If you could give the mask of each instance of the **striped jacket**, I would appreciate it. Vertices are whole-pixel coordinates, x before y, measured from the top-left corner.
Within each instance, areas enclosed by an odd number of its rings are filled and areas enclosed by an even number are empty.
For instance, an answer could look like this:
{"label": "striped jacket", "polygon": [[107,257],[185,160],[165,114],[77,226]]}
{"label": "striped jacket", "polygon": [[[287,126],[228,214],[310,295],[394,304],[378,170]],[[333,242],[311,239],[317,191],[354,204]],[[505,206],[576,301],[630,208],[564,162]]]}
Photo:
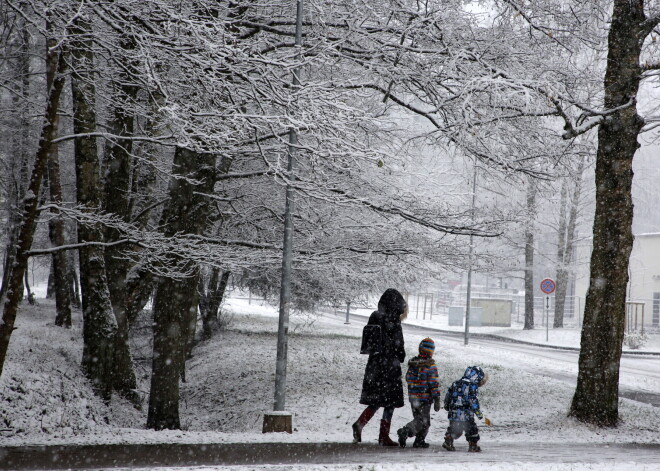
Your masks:
{"label": "striped jacket", "polygon": [[440,395],[437,367],[433,359],[425,357],[416,356],[409,361],[406,376],[406,381],[408,385],[408,395],[410,401],[431,402]]}

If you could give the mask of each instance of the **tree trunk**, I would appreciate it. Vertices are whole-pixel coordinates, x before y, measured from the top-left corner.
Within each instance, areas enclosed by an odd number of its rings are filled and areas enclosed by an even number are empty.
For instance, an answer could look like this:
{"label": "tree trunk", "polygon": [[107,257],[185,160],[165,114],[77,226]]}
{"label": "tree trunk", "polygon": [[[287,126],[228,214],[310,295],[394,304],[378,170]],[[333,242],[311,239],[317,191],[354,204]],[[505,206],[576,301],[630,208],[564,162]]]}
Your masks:
{"label": "tree trunk", "polygon": [[24,274],[24,286],[27,293],[27,299],[29,304],[32,305],[36,304],[36,300],[33,293],[32,294],[31,288],[29,283],[29,279],[27,267],[26,266],[26,270]]}
{"label": "tree trunk", "polygon": [[214,326],[214,321],[210,313],[210,308],[212,293],[216,288],[217,286],[219,275],[219,268],[214,267],[209,278],[207,286],[204,286],[203,278],[201,276],[198,290],[200,298],[199,307],[202,320],[202,339],[207,340],[212,337]]}
{"label": "tree trunk", "polygon": [[577,385],[569,414],[579,420],[601,426],[616,426],[618,419],[618,393],[620,361],[625,323],[625,306],[629,259],[633,243],[632,227],[633,207],[631,191],[633,174],[632,165],[634,155],[639,146],[638,135],[643,125],[634,101],[638,92],[641,72],[639,64],[640,53],[644,38],[652,30],[642,26],[645,20],[643,0],[615,0],[608,40],[608,55],[604,86],[604,107],[608,109],[624,106],[632,101],[632,105],[608,116],[599,126],[596,168],[596,206],[593,230],[593,246],[590,269],[590,283],[586,299]]}
{"label": "tree trunk", "polygon": [[218,282],[219,269],[214,268],[215,280],[211,277],[208,290],[208,305],[205,314],[207,315],[202,318],[203,326],[203,339],[211,339],[214,330],[217,326],[218,322],[218,311],[223,299],[230,275],[230,271],[227,270],[222,272],[222,274]]}
{"label": "tree trunk", "polygon": [[[29,174],[29,161],[28,148],[30,116],[30,86],[30,66],[29,34],[25,20],[20,21],[21,30],[19,37],[19,53],[15,64],[9,63],[16,68],[17,75],[21,78],[20,85],[12,92],[12,104],[15,110],[21,110],[10,118],[18,123],[18,128],[12,134],[11,140],[10,169],[19,168],[19,175],[12,174],[12,180],[8,190],[8,204],[9,214],[7,222],[8,234],[3,271],[2,285],[0,287],[0,299],[4,299],[9,286],[9,281],[16,260],[17,242],[22,221],[21,208],[28,184]],[[23,278],[21,275],[20,297],[22,301],[24,287],[22,283]]]}
{"label": "tree trunk", "polygon": [[[182,364],[181,378],[182,382],[186,382],[186,360],[192,358],[192,353],[195,343],[196,329],[198,317],[197,318],[199,299],[199,291],[195,289],[192,292],[190,304],[190,307],[187,313],[187,317],[183,319],[183,331],[182,336],[185,342],[184,358]],[[198,273],[196,281],[197,285],[199,282],[199,277],[202,276]]]}
{"label": "tree trunk", "polygon": [[[27,192],[24,201],[21,222],[19,226],[15,260],[9,277],[4,301],[2,322],[0,324],[0,377],[2,373],[11,335],[13,331],[19,302],[23,290],[22,281],[27,268],[28,254],[33,240],[35,223],[38,212],[37,208],[41,185],[46,169],[48,157],[55,130],[53,125],[57,111],[61,94],[65,81],[63,75],[58,75],[49,91],[45,119]],[[49,51],[47,67],[51,70],[56,70],[61,74],[64,69],[64,61],[60,57],[60,51]]]}
{"label": "tree trunk", "polygon": [[[116,391],[139,407],[140,398],[136,391],[137,385],[129,343],[129,325],[126,309],[127,296],[126,279],[133,263],[122,256],[123,247],[110,247],[105,249],[105,262],[108,275],[110,296],[118,328],[115,345],[114,358],[113,386]],[[106,141],[104,172],[105,178],[105,193],[104,204],[106,212],[115,214],[126,222],[130,221],[129,203],[130,193],[132,140],[118,140]],[[134,128],[134,115],[132,110],[117,106],[113,109],[109,127],[111,133],[118,136],[132,136]],[[133,102],[137,96],[138,88],[130,84],[130,77],[125,73],[120,73],[118,79],[121,84],[115,92],[117,96],[115,103],[122,103],[124,98],[129,102]],[[117,229],[109,227],[105,229],[105,239],[110,241],[119,239],[120,234]],[[128,40],[124,40],[121,45],[124,50],[134,45]]]}
{"label": "tree trunk", "polygon": [[[559,215],[559,223],[557,231],[558,239],[557,243],[556,274],[556,282],[555,303],[553,328],[559,328],[563,327],[565,300],[567,290],[566,279],[565,259],[567,239],[566,233],[567,223],[567,201],[568,185],[567,180],[565,177],[562,182]],[[560,277],[562,282],[560,284]]]}
{"label": "tree trunk", "polygon": [[139,313],[146,305],[153,293],[153,276],[151,272],[137,267],[133,267],[128,277],[126,284],[126,303],[125,307],[127,320],[130,326],[134,325]]}
{"label": "tree trunk", "polygon": [[536,189],[534,182],[530,180],[528,184],[526,201],[527,205],[527,222],[525,234],[525,271],[524,275],[525,297],[525,311],[524,330],[534,329],[534,231],[535,211]]}
{"label": "tree trunk", "polygon": [[54,270],[54,266],[51,258],[51,265],[50,263],[49,273],[47,281],[47,285],[46,298],[49,299],[53,299],[55,296],[55,291]]}
{"label": "tree trunk", "polygon": [[[98,246],[87,246],[79,249],[80,276],[83,316],[83,356],[82,365],[95,390],[104,400],[109,401],[112,393],[112,383],[114,344],[117,330],[117,324],[110,300],[103,248]],[[99,174],[99,160],[96,139],[87,135],[96,131],[94,58],[91,25],[81,17],[76,17],[73,27],[76,36],[72,45],[72,60],[73,66],[72,85],[74,132],[77,136],[74,141],[75,149],[77,203],[85,206],[87,211],[93,214],[100,209],[102,198],[101,182]],[[100,224],[78,225],[78,239],[79,243],[92,242],[104,242],[103,231]]]}
{"label": "tree trunk", "polygon": [[[55,322],[56,326],[71,327],[72,323],[71,314],[71,301],[68,283],[68,271],[67,254],[63,251],[53,252],[51,265],[53,277],[53,285],[56,303],[56,317]],[[58,205],[62,203],[62,191],[60,173],[58,146],[54,144],[50,150],[48,157],[48,179],[51,203]],[[60,217],[57,208],[50,211],[56,216],[49,220],[49,238],[52,245],[56,247],[65,245],[65,221]],[[59,117],[56,113],[53,125],[54,136],[58,135]],[[55,78],[53,73],[47,72],[47,85],[49,90]],[[49,38],[48,43],[49,48],[55,47],[57,42],[54,38]],[[47,23],[47,30],[51,29],[50,21]]]}
{"label": "tree trunk", "polygon": [[[199,270],[197,266],[188,266],[193,275],[183,279],[161,278],[157,286],[154,298],[154,344],[151,385],[147,426],[156,430],[180,428],[179,409],[179,379],[183,372],[186,352],[188,326],[191,310],[197,308],[197,298],[191,295],[197,289]],[[171,237],[178,233],[201,234],[206,228],[209,203],[200,193],[209,193],[213,190],[215,178],[215,157],[210,154],[197,154],[187,149],[178,147],[175,152],[173,168],[177,173],[188,176],[203,183],[194,186],[186,180],[171,178],[169,186],[169,201],[163,213],[160,226],[165,227],[165,235]],[[176,259],[172,262],[185,263],[185,261]]]}
{"label": "tree trunk", "polygon": [[75,253],[71,252],[67,257],[69,270],[67,276],[67,284],[69,287],[69,294],[71,301],[72,306],[76,308],[80,308],[81,307],[79,278],[77,273],[76,266],[76,262]]}
{"label": "tree trunk", "polygon": [[[569,214],[566,232],[565,247],[563,255],[563,261],[560,266],[557,273],[557,292],[555,300],[555,324],[557,317],[557,312],[561,312],[562,320],[562,325],[554,327],[563,327],[563,320],[567,290],[570,279],[569,275],[570,273],[569,266],[572,262],[575,245],[575,233],[577,222],[578,209],[582,185],[582,176],[585,164],[585,159],[580,159],[578,165],[574,179],[574,186],[569,205]],[[573,305],[573,310],[575,310],[575,301]],[[559,290],[562,285],[564,290]]]}

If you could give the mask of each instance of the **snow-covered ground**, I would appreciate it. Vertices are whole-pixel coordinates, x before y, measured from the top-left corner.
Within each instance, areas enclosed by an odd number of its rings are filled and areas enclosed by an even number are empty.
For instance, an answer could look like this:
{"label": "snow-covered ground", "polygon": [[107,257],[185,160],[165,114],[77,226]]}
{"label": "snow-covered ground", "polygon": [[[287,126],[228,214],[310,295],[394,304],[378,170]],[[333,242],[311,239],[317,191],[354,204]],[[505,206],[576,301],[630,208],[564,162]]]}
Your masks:
{"label": "snow-covered ground", "polygon": [[[358,402],[366,357],[359,355],[360,322],[345,325],[343,316],[293,315],[290,328],[287,408],[294,414],[294,434],[261,434],[262,414],[272,408],[277,324],[277,309],[263,301],[232,298],[223,306],[228,327],[210,341],[198,344],[187,366],[187,383],[182,385],[181,418],[185,430],[156,432],[144,429],[146,410],[137,411],[128,403],[115,397],[108,407],[95,397],[79,369],[82,350],[80,313],[76,313],[72,330],[55,328],[53,303],[42,299],[36,307],[21,307],[0,388],[0,445],[117,443],[346,442],[351,440],[350,426],[363,408]],[[534,368],[552,370],[559,358],[538,355],[530,366],[527,353],[503,350],[495,344],[463,344],[435,335],[442,388],[459,378],[467,365],[478,364],[490,372],[491,379],[481,392],[482,408],[495,425],[481,430],[484,461],[488,462],[488,448],[517,442],[526,449],[538,444],[556,443],[558,448],[575,444],[659,444],[658,408],[625,399],[620,400],[621,425],[614,429],[596,429],[565,417],[574,387],[562,380],[531,373]],[[535,469],[545,470],[596,469],[589,464],[551,463],[543,455],[533,462],[488,465],[493,470]],[[325,465],[237,467],[231,469],[292,469],[308,471],[325,469],[390,471],[402,469],[401,465],[366,464],[362,467]],[[137,369],[146,407],[150,364],[144,356],[146,338],[136,338]],[[605,469],[658,469],[658,464],[636,463],[634,454],[612,461]],[[428,441],[437,446],[448,423],[444,411],[434,413]],[[451,469],[445,454],[437,463],[412,464],[404,469]],[[406,407],[395,411],[392,432],[411,419],[410,409]],[[423,333],[409,333],[405,336],[408,355],[413,355]],[[362,434],[366,443],[376,441],[378,422],[375,417]],[[657,393],[660,389],[657,365],[643,387]]]}

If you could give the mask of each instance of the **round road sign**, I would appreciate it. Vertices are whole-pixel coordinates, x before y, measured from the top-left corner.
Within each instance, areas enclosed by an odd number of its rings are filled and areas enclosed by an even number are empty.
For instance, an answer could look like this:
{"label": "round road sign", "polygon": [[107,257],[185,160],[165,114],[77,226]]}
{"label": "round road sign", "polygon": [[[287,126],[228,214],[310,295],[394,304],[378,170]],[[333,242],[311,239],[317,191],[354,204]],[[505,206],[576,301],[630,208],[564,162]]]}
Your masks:
{"label": "round road sign", "polygon": [[556,288],[555,280],[548,278],[542,280],[540,284],[540,288],[542,292],[549,295],[550,294],[554,293]]}

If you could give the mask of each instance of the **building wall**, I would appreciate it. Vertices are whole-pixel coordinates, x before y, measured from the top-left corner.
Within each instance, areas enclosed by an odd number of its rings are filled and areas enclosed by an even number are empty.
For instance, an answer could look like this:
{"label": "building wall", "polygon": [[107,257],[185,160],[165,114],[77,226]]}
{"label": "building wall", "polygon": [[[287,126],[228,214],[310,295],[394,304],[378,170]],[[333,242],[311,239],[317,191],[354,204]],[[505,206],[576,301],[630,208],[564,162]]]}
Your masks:
{"label": "building wall", "polygon": [[[629,266],[629,281],[627,291],[627,302],[644,303],[644,326],[658,326],[660,322],[660,232],[651,234],[637,234],[635,238]],[[578,260],[586,260],[586,263],[579,263],[576,268],[576,295],[584,299],[588,288],[589,280],[589,261],[591,249],[590,240],[589,243],[579,245],[577,250]],[[641,324],[641,312],[638,311],[637,316]],[[581,309],[583,314],[584,303],[582,303]]]}

